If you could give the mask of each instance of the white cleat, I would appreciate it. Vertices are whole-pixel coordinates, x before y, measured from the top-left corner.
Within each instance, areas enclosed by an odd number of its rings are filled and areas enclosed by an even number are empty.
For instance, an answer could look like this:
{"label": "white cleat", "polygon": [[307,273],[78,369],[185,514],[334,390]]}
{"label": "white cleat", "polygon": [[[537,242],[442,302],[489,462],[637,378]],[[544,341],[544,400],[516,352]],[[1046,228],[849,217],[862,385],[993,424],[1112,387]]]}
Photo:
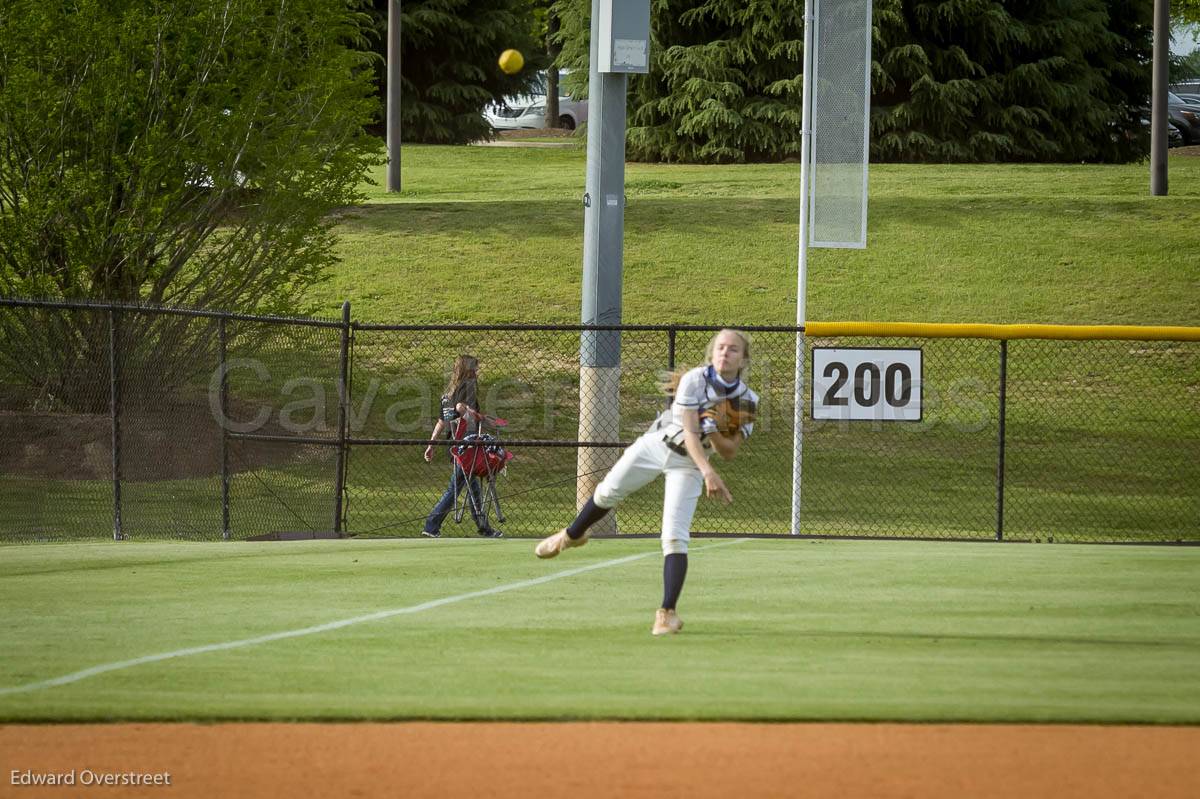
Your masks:
{"label": "white cleat", "polygon": [[665,609],[661,608],[656,611],[655,620],[652,629],[652,635],[657,636],[671,634],[675,634],[681,631],[683,627],[683,622],[673,609]]}
{"label": "white cleat", "polygon": [[537,558],[546,559],[555,557],[567,548],[582,546],[587,543],[588,537],[586,533],[581,537],[577,539],[570,538],[564,529],[540,541],[534,550]]}

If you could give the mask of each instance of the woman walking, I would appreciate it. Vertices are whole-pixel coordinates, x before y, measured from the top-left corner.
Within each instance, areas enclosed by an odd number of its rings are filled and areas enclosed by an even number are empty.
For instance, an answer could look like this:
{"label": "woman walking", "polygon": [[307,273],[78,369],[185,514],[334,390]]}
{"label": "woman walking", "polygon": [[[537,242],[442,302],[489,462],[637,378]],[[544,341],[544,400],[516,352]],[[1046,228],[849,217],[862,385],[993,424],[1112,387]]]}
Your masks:
{"label": "woman walking", "polygon": [[[435,448],[444,430],[450,430],[449,439],[462,439],[468,432],[471,424],[484,418],[479,409],[477,380],[479,368],[478,359],[464,353],[456,358],[446,392],[441,398],[441,414],[433,430],[429,444],[424,452],[425,462],[432,462]],[[483,503],[483,496],[478,478],[473,476],[469,478],[452,458],[452,472],[448,488],[429,513],[425,521],[422,535],[435,538],[439,537],[443,521],[453,508],[457,496],[464,491],[468,491],[467,504],[481,536],[500,538],[503,532],[488,525]]]}

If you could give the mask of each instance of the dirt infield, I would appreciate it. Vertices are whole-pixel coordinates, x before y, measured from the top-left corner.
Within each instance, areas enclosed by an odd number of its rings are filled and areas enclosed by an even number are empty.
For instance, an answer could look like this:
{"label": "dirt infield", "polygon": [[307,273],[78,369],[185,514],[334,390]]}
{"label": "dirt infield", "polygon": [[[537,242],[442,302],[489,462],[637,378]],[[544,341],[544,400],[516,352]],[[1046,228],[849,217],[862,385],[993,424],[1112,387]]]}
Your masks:
{"label": "dirt infield", "polygon": [[[0,797],[364,797],[573,797],[714,797],[759,796],[976,798],[987,797],[1195,797],[1200,783],[1200,727],[1144,727],[981,725],[660,723],[375,723],[311,724],[246,723],[234,724],[0,725]],[[130,774],[169,775],[169,785],[96,786],[97,776],[128,784]],[[39,787],[23,784],[41,775],[73,775],[74,785]]]}

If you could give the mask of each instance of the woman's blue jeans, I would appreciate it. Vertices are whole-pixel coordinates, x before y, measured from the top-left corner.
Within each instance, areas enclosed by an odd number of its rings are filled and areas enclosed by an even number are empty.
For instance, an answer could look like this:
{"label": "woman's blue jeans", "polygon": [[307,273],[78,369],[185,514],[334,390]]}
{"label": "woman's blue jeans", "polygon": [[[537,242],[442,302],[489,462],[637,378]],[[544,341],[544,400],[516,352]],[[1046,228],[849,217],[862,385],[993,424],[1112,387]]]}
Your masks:
{"label": "woman's blue jeans", "polygon": [[[453,509],[456,494],[461,495],[465,490],[467,481],[466,476],[458,465],[454,464],[449,486],[427,517],[424,526],[425,531],[431,533],[438,533],[445,518]],[[474,498],[481,504],[483,496],[478,478],[470,477],[470,489],[471,493],[466,499],[467,506],[479,530],[486,530],[486,522],[481,520],[480,516],[476,513]]]}

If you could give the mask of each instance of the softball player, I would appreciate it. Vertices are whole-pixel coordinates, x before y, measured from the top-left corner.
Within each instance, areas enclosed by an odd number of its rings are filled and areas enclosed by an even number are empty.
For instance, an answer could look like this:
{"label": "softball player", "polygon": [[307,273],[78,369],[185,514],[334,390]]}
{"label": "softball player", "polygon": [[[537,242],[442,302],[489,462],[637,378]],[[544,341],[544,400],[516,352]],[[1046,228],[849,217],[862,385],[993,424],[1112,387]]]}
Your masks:
{"label": "softball player", "polygon": [[675,609],[686,575],[690,524],[702,490],[727,504],[732,501],[731,493],[708,459],[714,450],[725,460],[734,459],[742,443],[751,435],[758,395],[740,380],[750,358],[750,343],[746,334],[725,328],[712,337],[706,349],[706,365],[688,371],[680,379],[671,408],[660,415],[647,431],[628,447],[569,526],[541,541],[534,551],[539,558],[553,558],[565,549],[585,545],[589,528],[620,502],[662,474],[665,479],[662,533],[664,597],[652,628],[652,635],[675,634],[684,626]]}

